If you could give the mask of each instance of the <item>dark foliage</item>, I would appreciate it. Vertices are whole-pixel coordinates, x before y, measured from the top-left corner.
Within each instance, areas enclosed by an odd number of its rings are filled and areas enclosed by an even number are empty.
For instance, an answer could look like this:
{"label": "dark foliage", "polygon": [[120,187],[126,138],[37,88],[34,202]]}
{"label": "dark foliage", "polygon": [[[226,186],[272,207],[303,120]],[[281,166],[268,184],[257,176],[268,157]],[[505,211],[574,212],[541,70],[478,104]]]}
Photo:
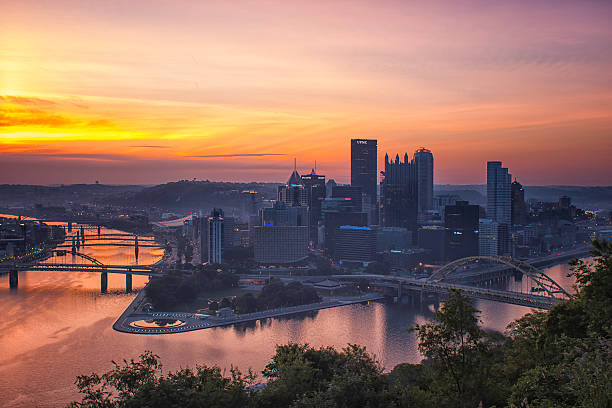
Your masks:
{"label": "dark foliage", "polygon": [[234,308],[237,313],[249,313],[261,310],[265,310],[283,307],[294,306],[319,302],[321,299],[314,288],[302,285],[300,282],[293,281],[285,285],[280,279],[272,279],[269,283],[264,286],[258,296],[248,293],[234,299]]}
{"label": "dark foliage", "polygon": [[191,302],[196,299],[199,293],[204,292],[211,292],[237,286],[238,280],[238,276],[234,274],[223,271],[218,271],[218,265],[208,265],[203,267],[199,266],[195,269],[193,275],[185,277],[175,274],[170,274],[163,277],[154,277],[146,288],[146,294],[156,309],[160,310],[180,304]]}

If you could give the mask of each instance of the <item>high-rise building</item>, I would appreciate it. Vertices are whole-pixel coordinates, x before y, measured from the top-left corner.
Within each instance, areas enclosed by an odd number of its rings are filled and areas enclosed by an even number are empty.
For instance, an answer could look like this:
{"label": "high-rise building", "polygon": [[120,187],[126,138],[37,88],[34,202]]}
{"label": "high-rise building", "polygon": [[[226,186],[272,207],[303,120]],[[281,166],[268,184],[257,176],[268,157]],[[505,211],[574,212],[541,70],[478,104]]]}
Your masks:
{"label": "high-rise building", "polygon": [[215,208],[211,211],[211,215],[207,218],[208,230],[207,238],[208,246],[207,250],[208,256],[208,263],[217,264],[222,264],[223,230],[223,210]]}
{"label": "high-rise building", "polygon": [[335,250],[336,238],[335,234],[339,226],[345,225],[358,226],[367,226],[367,214],[356,210],[352,201],[344,198],[326,198],[322,204],[322,219],[324,227],[324,240],[323,247],[326,255],[333,256]]}
{"label": "high-rise building", "polygon": [[254,253],[256,262],[264,264],[292,264],[306,259],[308,255],[308,226],[258,226],[254,228]]}
{"label": "high-rise building", "polygon": [[493,220],[489,219],[480,219],[479,224],[478,241],[479,247],[478,254],[481,256],[494,256],[499,255],[499,224]]}
{"label": "high-rise building", "polygon": [[364,211],[363,206],[363,200],[362,187],[357,186],[345,185],[337,185],[333,187],[331,194],[331,198],[340,198],[352,201],[353,211],[358,212]]}
{"label": "high-rise building", "polygon": [[419,247],[428,250],[431,256],[431,260],[437,263],[442,263],[445,259],[444,248],[445,236],[446,232],[444,227],[435,225],[437,226],[424,226],[418,229],[418,243]]}
{"label": "high-rise building", "polygon": [[376,255],[377,241],[376,230],[370,227],[364,226],[359,226],[343,225],[338,227],[336,234],[336,245],[334,254],[334,258],[340,262],[346,261],[353,262],[369,262],[374,261]]}
{"label": "high-rise building", "polygon": [[302,175],[301,180],[307,192],[307,204],[309,215],[309,224],[310,232],[309,236],[312,243],[316,246],[318,242],[318,237],[317,230],[318,224],[321,218],[321,205],[326,196],[326,192],[325,175],[316,174],[316,172],[313,168],[310,174]]}
{"label": "high-rise building", "polygon": [[378,175],[377,166],[377,140],[373,139],[351,139],[351,185],[361,187],[363,193],[367,196],[372,208],[376,208],[378,203],[377,196],[377,179]]}
{"label": "high-rise building", "polygon": [[245,190],[240,193],[241,213],[241,217],[244,221],[248,220],[248,216],[257,215],[259,210],[259,209],[263,207],[263,198],[261,194],[256,191],[252,190]]}
{"label": "high-rise building", "polygon": [[450,261],[461,258],[478,255],[479,247],[478,233],[479,229],[479,205],[469,205],[467,201],[458,201],[453,205],[449,205],[445,207],[445,215],[444,219],[446,232],[445,247],[445,255],[447,260]]}
{"label": "high-rise building", "polygon": [[414,154],[414,164],[416,167],[416,173],[418,193],[418,211],[420,215],[427,211],[433,209],[433,196],[434,174],[434,160],[432,152],[430,150],[420,147]]}
{"label": "high-rise building", "polygon": [[309,220],[307,206],[291,206],[281,201],[276,201],[272,207],[260,209],[259,219],[250,220],[249,241],[253,244],[255,255],[255,260],[260,263],[269,264],[291,264],[302,260],[308,255],[309,229]]}
{"label": "high-rise building", "polygon": [[527,224],[527,212],[525,203],[524,192],[523,186],[516,180],[511,183],[511,225],[523,225]]}
{"label": "high-rise building", "polygon": [[499,248],[498,255],[511,255],[510,241],[511,207],[511,182],[512,177],[507,168],[502,167],[502,162],[498,161],[490,161],[487,165],[487,217],[501,226],[498,230],[500,234],[497,239]]}
{"label": "high-rise building", "polygon": [[385,155],[385,169],[382,173],[384,177],[381,183],[381,223],[383,227],[396,227],[405,228],[414,233],[417,229],[418,195],[417,197],[418,185],[415,163],[408,160],[408,155],[404,154],[404,162],[400,161],[399,155],[396,155],[395,161],[390,161],[388,155]]}
{"label": "high-rise building", "polygon": [[487,165],[487,218],[491,219],[499,223],[510,225],[511,221],[511,174],[509,174],[508,169],[502,167],[502,162],[498,161],[490,161]]}
{"label": "high-rise building", "polygon": [[278,200],[283,202],[290,206],[307,206],[308,196],[307,192],[299,174],[297,171],[295,161],[294,163],[294,170],[291,175],[286,184],[278,186]]}
{"label": "high-rise building", "polygon": [[308,226],[309,221],[307,208],[304,206],[289,206],[283,202],[279,201],[276,201],[273,206],[261,209],[260,212],[261,221],[258,225],[263,226]]}

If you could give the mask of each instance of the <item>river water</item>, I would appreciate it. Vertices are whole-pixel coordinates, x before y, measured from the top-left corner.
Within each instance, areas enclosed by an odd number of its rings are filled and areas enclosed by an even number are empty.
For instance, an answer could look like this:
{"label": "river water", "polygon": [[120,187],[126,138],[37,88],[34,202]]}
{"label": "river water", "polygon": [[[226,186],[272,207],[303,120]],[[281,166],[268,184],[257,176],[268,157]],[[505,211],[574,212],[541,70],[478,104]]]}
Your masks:
{"label": "river water", "polygon": [[[245,371],[249,368],[260,372],[274,352],[275,345],[291,342],[307,343],[317,346],[330,345],[340,348],[349,343],[365,345],[379,360],[388,371],[401,362],[418,362],[420,358],[415,337],[407,329],[430,318],[433,313],[428,307],[381,303],[361,304],[323,310],[293,317],[278,318],[230,327],[208,329],[187,333],[164,335],[137,335],[120,333],[112,330],[112,324],[136,295],[124,293],[125,276],[109,274],[108,294],[100,294],[100,274],[29,271],[20,273],[18,290],[9,290],[8,275],[0,276],[0,407],[59,407],[79,398],[74,383],[76,375],[107,370],[112,367],[111,361],[134,358],[147,349],[161,356],[165,371],[198,364],[217,365],[228,370],[232,364]],[[475,305],[480,311],[485,328],[503,331],[508,323],[531,310],[524,307],[487,301],[477,301]],[[106,246],[86,247],[79,250],[107,264],[135,263],[133,248]],[[567,277],[568,265],[559,265],[546,269],[547,274],[569,290],[573,282]],[[138,261],[142,264],[154,263],[164,251],[154,248],[140,248]],[[133,287],[137,290],[145,285],[147,277],[134,276]]]}

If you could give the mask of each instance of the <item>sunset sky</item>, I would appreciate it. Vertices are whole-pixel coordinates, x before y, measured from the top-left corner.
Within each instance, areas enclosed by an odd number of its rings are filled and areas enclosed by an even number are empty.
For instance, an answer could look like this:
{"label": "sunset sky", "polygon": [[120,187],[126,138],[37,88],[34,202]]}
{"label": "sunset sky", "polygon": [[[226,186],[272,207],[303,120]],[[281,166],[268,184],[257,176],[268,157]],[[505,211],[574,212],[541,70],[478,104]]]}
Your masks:
{"label": "sunset sky", "polygon": [[288,178],[296,156],[299,170],[309,171],[316,159],[319,171],[339,182],[350,182],[350,138],[378,138],[380,163],[387,151],[393,155],[425,146],[434,152],[436,184],[485,183],[486,160],[501,160],[524,185],[561,184],[612,185],[612,1],[360,1],[304,0],[282,1],[172,1],[0,0],[0,183],[52,184],[57,183],[157,183],[190,178],[235,181],[282,181]]}

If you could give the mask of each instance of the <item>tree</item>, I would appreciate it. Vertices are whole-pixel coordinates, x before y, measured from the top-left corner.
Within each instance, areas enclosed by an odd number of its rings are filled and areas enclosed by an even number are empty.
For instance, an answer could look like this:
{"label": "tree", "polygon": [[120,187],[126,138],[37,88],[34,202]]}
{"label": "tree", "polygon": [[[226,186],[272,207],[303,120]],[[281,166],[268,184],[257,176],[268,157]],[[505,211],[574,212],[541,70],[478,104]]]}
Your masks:
{"label": "tree", "polygon": [[417,324],[414,328],[419,342],[419,351],[430,360],[437,377],[437,384],[441,387],[441,391],[449,400],[460,401],[456,406],[477,406],[483,399],[483,389],[487,381],[483,365],[486,352],[485,335],[478,324],[478,312],[472,305],[470,299],[462,295],[459,291],[454,290],[450,293],[449,298],[435,314],[434,321],[421,325]]}
{"label": "tree", "polygon": [[246,407],[249,402],[249,393],[245,388],[254,382],[255,376],[250,372],[244,377],[238,370],[231,368],[230,377],[223,376],[219,367],[196,366],[196,370],[184,369],[164,375],[161,374],[161,365],[159,357],[147,351],[136,361],[125,361],[121,364],[114,363],[114,369],[102,375],[92,374],[77,377],[77,387],[84,396],[82,400],[71,403],[70,407],[77,408],[151,407],[149,408],[184,407],[204,408],[209,407]]}
{"label": "tree", "polygon": [[257,311],[257,300],[252,293],[247,293],[243,295],[238,297],[237,297],[235,301],[235,305],[234,309],[236,313],[242,314],[247,313],[251,313]]}
{"label": "tree", "polygon": [[583,309],[588,315],[589,324],[588,327],[590,331],[599,335],[612,335],[612,242],[592,240],[594,249],[592,253],[595,258],[595,263],[588,263],[581,260],[575,260],[570,263],[572,266],[572,272],[570,275],[576,278],[578,292],[577,301],[583,305]]}
{"label": "tree", "polygon": [[268,385],[262,390],[260,401],[261,407],[388,407],[390,403],[387,382],[383,376],[381,366],[366,352],[365,348],[350,344],[339,352],[331,347],[315,349],[305,344],[290,344],[282,346],[278,346],[272,360],[262,372],[269,380]]}
{"label": "tree", "polygon": [[221,301],[219,307],[220,309],[223,308],[231,307],[231,303],[228,298],[224,297]]}

